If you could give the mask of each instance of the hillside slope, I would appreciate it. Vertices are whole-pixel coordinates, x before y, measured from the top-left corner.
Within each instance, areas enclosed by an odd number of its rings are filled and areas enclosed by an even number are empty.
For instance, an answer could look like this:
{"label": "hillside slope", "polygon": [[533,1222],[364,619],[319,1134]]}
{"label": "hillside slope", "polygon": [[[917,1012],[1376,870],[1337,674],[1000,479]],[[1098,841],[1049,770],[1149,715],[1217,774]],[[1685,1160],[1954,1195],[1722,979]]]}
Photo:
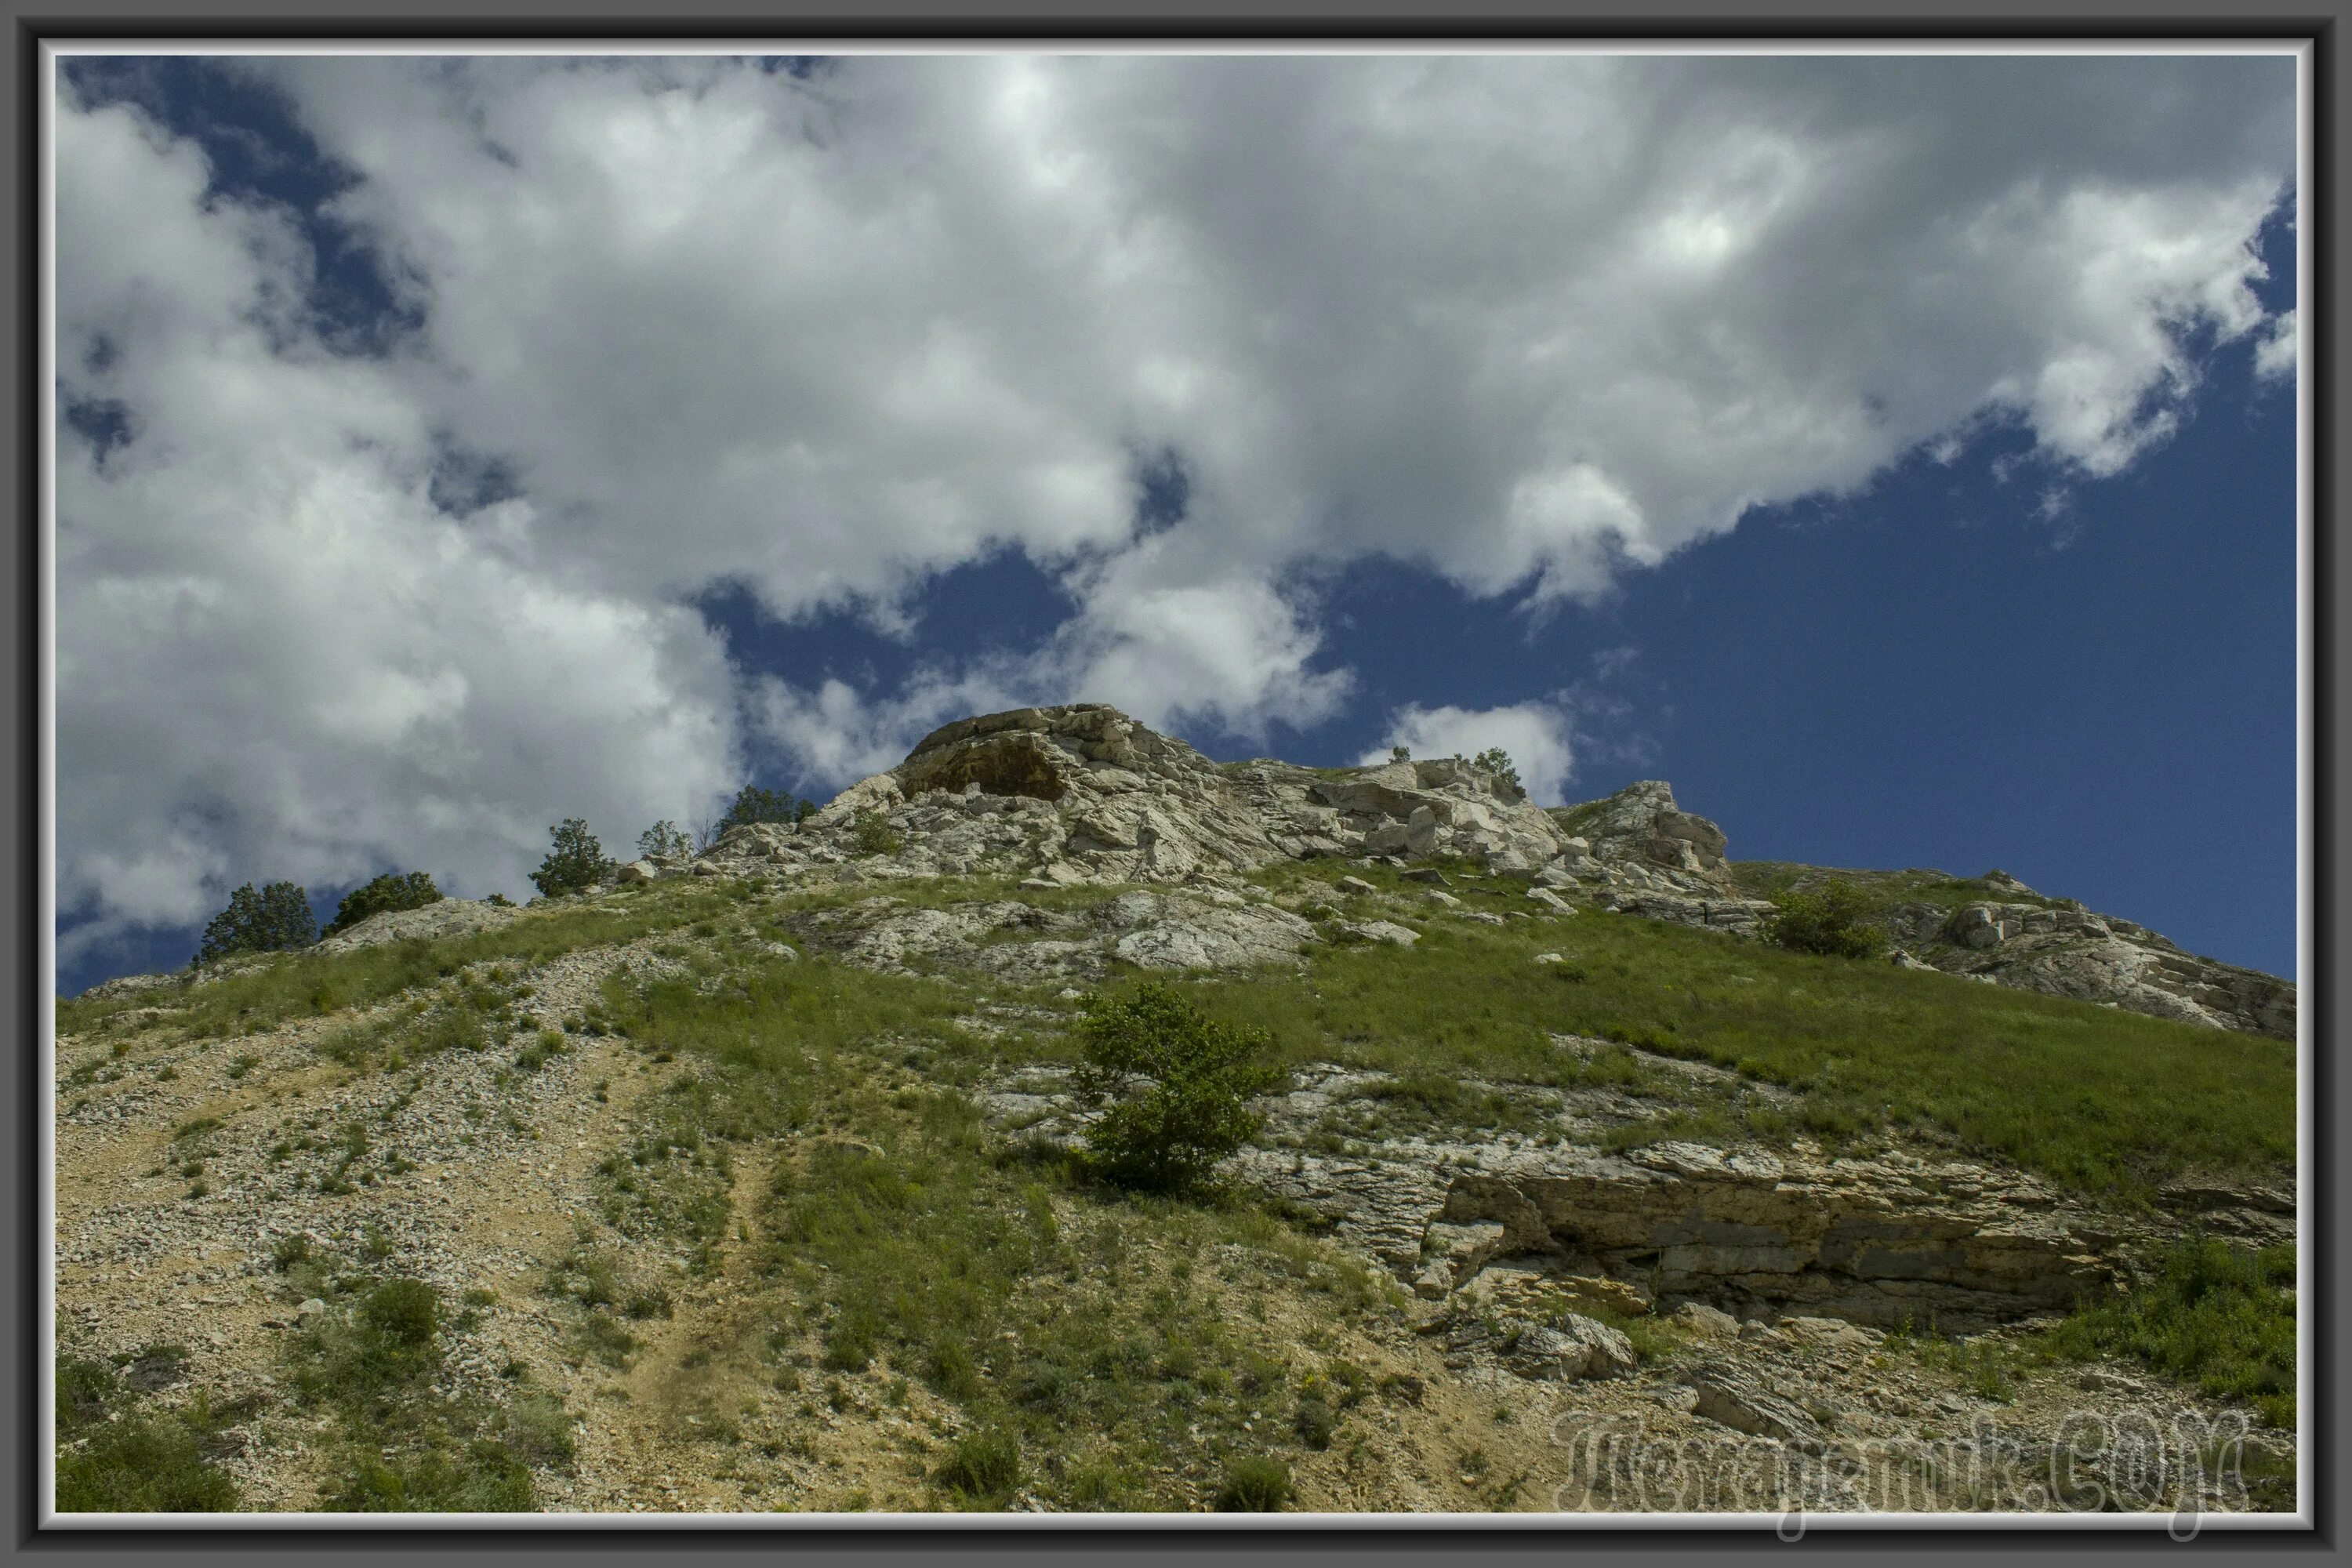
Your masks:
{"label": "hillside slope", "polygon": [[[1456,761],[1321,772],[1266,761],[1219,766],[1104,708],[1029,710],[953,725],[800,828],[739,828],[693,863],[635,863],[613,888],[513,910],[453,902],[373,919],[316,950],[108,987],[59,1005],[56,1049],[60,1476],[69,1507],[709,1510],[1309,1508],[1333,1510],[2051,1508],[2053,1464],[2091,1418],[2119,1431],[2158,1411],[2159,1449],[2074,1467],[2126,1507],[2292,1507],[2279,1477],[2292,1452],[2294,1050],[2286,1041],[1892,964],[1790,954],[1738,934],[1773,877],[1723,859],[1722,835],[1651,785],[1561,816]],[[1155,978],[1231,1024],[1265,1029],[1281,1080],[1217,1193],[1186,1198],[1129,1194],[1089,1176],[1069,1077],[1086,1000]],[[2155,1301],[2203,1237],[2245,1305],[2225,1357],[2171,1363],[2114,1325]]]}

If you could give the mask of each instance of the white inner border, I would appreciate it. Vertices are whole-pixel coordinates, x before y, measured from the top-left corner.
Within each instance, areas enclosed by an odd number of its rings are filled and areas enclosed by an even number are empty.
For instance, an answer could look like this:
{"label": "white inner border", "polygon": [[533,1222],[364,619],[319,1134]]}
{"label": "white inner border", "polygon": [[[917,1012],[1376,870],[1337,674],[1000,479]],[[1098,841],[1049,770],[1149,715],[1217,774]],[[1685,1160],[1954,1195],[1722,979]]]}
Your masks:
{"label": "white inner border", "polygon": [[[40,470],[38,731],[47,746],[38,795],[40,840],[38,965],[50,979],[41,995],[41,1207],[51,1239],[40,1260],[38,1431],[37,1489],[41,1529],[382,1527],[397,1519],[402,1528],[607,1528],[618,1525],[779,1529],[855,1526],[872,1528],[1654,1528],[1805,1531],[1813,1529],[2001,1527],[2146,1532],[2177,1527],[2173,1514],[1979,1513],[1393,1513],[1171,1514],[587,1513],[387,1515],[339,1513],[59,1514],[55,1510],[55,1185],[56,418],[55,129],[60,58],[95,56],[520,57],[785,55],[1178,54],[1193,56],[1485,55],[1796,57],[2292,56],[2296,60],[2296,314],[2298,1110],[2298,1410],[2314,1409],[2311,1160],[2316,1125],[2309,1088],[2315,1041],[2306,989],[2312,977],[2313,678],[2313,494],[2311,234],[2308,216],[2313,128],[2313,46],[2247,41],[1814,42],[1777,47],[1751,43],[1493,41],[1432,47],[1393,42],[1107,43],[1075,33],[1066,39],[1024,39],[1014,45],[753,38],[686,43],[489,41],[460,47],[421,47],[410,42],[307,44],[294,41],[45,40],[41,47],[37,211],[41,219]],[[2311,1529],[2313,1482],[2309,1430],[2298,1423],[2296,1513],[2197,1515],[2182,1523],[2198,1531]]]}

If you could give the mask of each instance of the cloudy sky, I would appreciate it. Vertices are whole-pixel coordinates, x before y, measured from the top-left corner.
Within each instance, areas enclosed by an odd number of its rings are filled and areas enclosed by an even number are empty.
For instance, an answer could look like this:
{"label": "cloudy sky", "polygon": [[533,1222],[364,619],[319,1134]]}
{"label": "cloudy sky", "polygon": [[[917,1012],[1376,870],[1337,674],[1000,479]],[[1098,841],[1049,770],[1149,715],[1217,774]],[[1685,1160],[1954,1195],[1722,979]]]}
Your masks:
{"label": "cloudy sky", "polygon": [[1510,749],[1540,798],[1581,799],[1654,775],[1727,828],[1735,856],[2011,872],[2227,958],[2291,973],[2294,951],[2294,66],[2287,58],[1496,57],[71,59],[60,70],[56,132],[58,882],[61,987],[179,962],[236,883],[291,878],[321,905],[383,869],[426,868],[452,893],[523,895],[556,817],[583,816],[613,848],[656,818],[706,819],[746,780],[824,797],[953,717],[1034,700],[1107,700],[1223,757]]}

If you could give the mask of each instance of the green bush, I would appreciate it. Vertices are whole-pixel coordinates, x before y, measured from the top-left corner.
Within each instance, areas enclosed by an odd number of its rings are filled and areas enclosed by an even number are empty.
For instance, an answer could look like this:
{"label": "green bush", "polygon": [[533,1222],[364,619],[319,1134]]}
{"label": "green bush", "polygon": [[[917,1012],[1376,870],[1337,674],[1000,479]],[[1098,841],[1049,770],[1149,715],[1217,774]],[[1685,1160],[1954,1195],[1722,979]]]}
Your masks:
{"label": "green bush", "polygon": [[616,868],[605,858],[600,844],[583,819],[567,819],[551,828],[551,850],[530,878],[542,895],[551,897],[576,892],[602,881]]}
{"label": "green bush", "polygon": [[227,906],[207,924],[195,962],[199,967],[239,952],[276,951],[310,946],[320,940],[316,921],[304,888],[281,880],[265,885],[257,893],[250,882],[233,891]]}
{"label": "green bush", "polygon": [[393,1343],[409,1350],[429,1344],[437,1328],[437,1296],[433,1287],[419,1279],[395,1279],[377,1287],[367,1298],[362,1309],[365,1322]]}
{"label": "green bush", "polygon": [[1150,982],[1121,999],[1094,998],[1081,1031],[1085,1058],[1073,1076],[1080,1103],[1099,1112],[1085,1135],[1087,1155],[1102,1175],[1118,1184],[1157,1191],[1178,1191],[1192,1186],[1255,1132],[1260,1119],[1247,1108],[1248,1098],[1279,1083],[1281,1073],[1260,1059],[1272,1046],[1270,1035],[1213,1021],[1167,984]]}
{"label": "green bush", "polygon": [[990,1507],[1002,1507],[1018,1484],[1020,1474],[1019,1445],[1009,1432],[992,1428],[970,1434],[957,1441],[937,1473],[938,1479],[967,1502]]}
{"label": "green bush", "polygon": [[1265,1456],[1245,1456],[1234,1459],[1228,1467],[1225,1479],[1215,1500],[1219,1511],[1279,1511],[1289,1500],[1292,1485],[1289,1470],[1281,1460]]}
{"label": "green bush", "polygon": [[330,1493],[324,1506],[334,1511],[415,1512],[518,1512],[533,1510],[537,1500],[527,1464],[503,1443],[485,1440],[469,1444],[461,1462],[455,1463],[436,1450],[388,1462],[370,1454],[356,1454],[340,1482]]}
{"label": "green bush", "polygon": [[376,914],[419,908],[441,900],[444,897],[427,873],[419,871],[402,874],[385,873],[352,891],[342,900],[336,915],[323,934],[331,936]]}
{"label": "green bush", "polygon": [[1822,955],[1864,958],[1874,955],[1885,945],[1883,932],[1862,918],[1868,907],[1864,894],[1843,879],[1832,878],[1814,892],[1790,890],[1774,895],[1775,913],[1763,921],[1760,931],[1766,940],[1789,950]]}
{"label": "green bush", "polygon": [[855,819],[852,837],[853,847],[861,855],[887,855],[897,853],[903,846],[903,838],[879,812],[869,810],[858,813]]}
{"label": "green bush", "polygon": [[714,828],[720,835],[736,826],[760,823],[793,825],[817,810],[814,803],[796,798],[788,793],[746,784]]}

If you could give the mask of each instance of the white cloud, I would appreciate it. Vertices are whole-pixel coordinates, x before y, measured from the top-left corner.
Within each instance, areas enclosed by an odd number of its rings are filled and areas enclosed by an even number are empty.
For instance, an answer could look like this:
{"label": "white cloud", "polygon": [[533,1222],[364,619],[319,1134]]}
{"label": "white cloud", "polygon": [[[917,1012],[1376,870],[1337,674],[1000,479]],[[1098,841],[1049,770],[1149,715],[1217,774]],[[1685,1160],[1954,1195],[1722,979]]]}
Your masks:
{"label": "white cloud", "polygon": [[466,524],[441,513],[425,496],[431,435],[390,367],[324,354],[280,305],[298,300],[309,260],[293,231],[268,214],[205,198],[202,163],[121,108],[59,115],[60,247],[83,265],[60,268],[59,343],[68,398],[119,400],[135,410],[138,437],[105,457],[71,427],[59,436],[59,903],[94,920],[77,938],[86,947],[136,925],[183,925],[209,916],[228,883],[285,878],[316,886],[354,880],[389,865],[426,869],[455,892],[517,891],[544,849],[550,813],[583,815],[612,835],[688,811],[730,782],[733,703],[722,651],[691,612],[574,584],[530,559],[543,530],[526,501]]}
{"label": "white cloud", "polygon": [[[739,703],[824,783],[846,782],[956,703],[1089,698],[1247,733],[1328,718],[1355,689],[1308,596],[1278,586],[1371,552],[1423,563],[1477,594],[1569,602],[1732,523],[1751,505],[1858,487],[1898,457],[2015,420],[2063,482],[2117,472],[2166,437],[2198,384],[2189,336],[2261,331],[2252,242],[2292,170],[2292,64],[2262,59],[1652,59],[1511,58],[855,58],[803,84],[727,61],[283,59],[258,66],[353,181],[334,209],[380,247],[422,327],[387,358],[339,356],[309,326],[310,256],[287,216],[205,193],[204,159],[121,109],[59,112],[61,357],[68,395],[116,402],[134,437],[105,455],[69,431],[60,448],[61,886],[68,904],[119,922],[185,921],[245,876],[355,877],[385,861],[510,885],[559,811],[625,835],[734,781]],[[778,615],[850,605],[888,627],[934,574],[1011,547],[1065,581],[1079,607],[1035,647],[924,675],[898,695],[742,682],[682,601],[720,576],[744,581]],[[430,499],[445,435],[502,466],[518,498],[459,520]],[[1133,530],[1139,464],[1172,449],[1191,481],[1187,517],[1145,540]]]}
{"label": "white cloud", "polygon": [[1523,786],[1539,805],[1561,804],[1574,767],[1570,714],[1557,701],[1532,701],[1480,710],[1444,706],[1433,708],[1408,705],[1391,716],[1386,742],[1360,759],[1368,765],[1389,761],[1391,746],[1404,744],[1414,757],[1475,756],[1490,748],[1499,747],[1510,755]]}
{"label": "white cloud", "polygon": [[2256,347],[2254,365],[2257,375],[2266,379],[2292,378],[2296,369],[2299,356],[2297,311],[2290,309],[2273,319],[2267,332]]}
{"label": "white cloud", "polygon": [[1234,588],[1302,558],[1378,550],[1428,563],[1475,591],[1578,595],[1733,522],[1748,505],[1857,486],[1899,455],[1997,411],[2024,421],[2053,463],[2109,474],[2166,436],[2196,380],[2180,339],[2198,324],[2234,337],[2258,326],[2252,239],[2291,168],[2292,67],[2285,60],[1696,60],[964,57],[853,60],[808,85],[715,61],[285,64],[310,121],[366,176],[341,204],[415,265],[428,300],[436,405],[477,440],[512,457],[531,495],[570,521],[569,549],[631,584],[742,574],[775,610],[893,597],[930,572],[1008,542],[1053,565],[1123,548],[1136,453],[1172,446],[1193,471],[1192,582]]}

